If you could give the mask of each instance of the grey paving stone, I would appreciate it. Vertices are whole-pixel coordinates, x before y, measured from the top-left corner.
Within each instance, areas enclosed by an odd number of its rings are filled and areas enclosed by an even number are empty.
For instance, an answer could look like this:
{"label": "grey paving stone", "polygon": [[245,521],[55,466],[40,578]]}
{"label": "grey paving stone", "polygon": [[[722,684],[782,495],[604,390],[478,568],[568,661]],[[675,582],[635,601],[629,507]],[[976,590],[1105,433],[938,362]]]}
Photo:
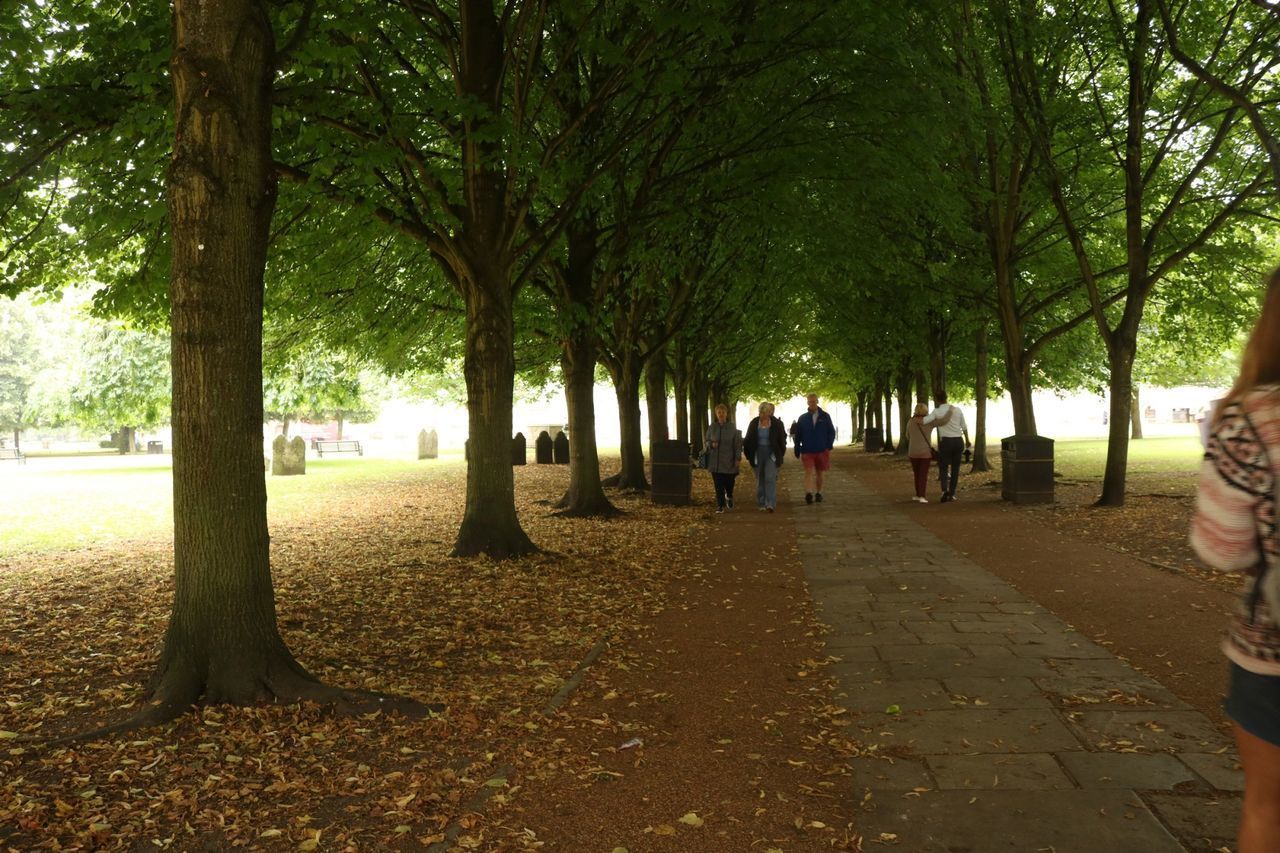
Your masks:
{"label": "grey paving stone", "polygon": [[947,632],[939,631],[911,631],[919,638],[921,643],[952,643],[968,645],[1003,646],[1009,645],[1010,641],[1007,635],[998,633],[986,634],[971,633],[963,635],[951,629]]}
{"label": "grey paving stone", "polygon": [[1130,664],[1115,658],[1108,659],[1056,660],[1052,668],[1060,675],[1067,678],[1108,678],[1118,680],[1130,680],[1141,675]]}
{"label": "grey paving stone", "polygon": [[1182,842],[1188,850],[1218,851],[1235,849],[1241,804],[1238,795],[1226,794],[1221,796],[1185,795],[1174,793],[1145,792],[1140,795],[1147,804]]}
{"label": "grey paving stone", "polygon": [[935,788],[936,784],[922,760],[905,758],[888,759],[860,758],[854,763],[852,777],[853,789],[856,793],[855,799],[860,801],[862,792],[867,789],[878,790],[910,791],[915,788]]}
{"label": "grey paving stone", "polygon": [[1074,788],[1072,781],[1065,775],[1054,756],[1046,753],[993,755],[930,756],[926,763],[937,781],[939,789],[1026,790],[1057,790]]}
{"label": "grey paving stone", "polygon": [[1193,773],[1172,755],[1102,752],[1063,753],[1058,757],[1082,788],[1113,788],[1151,790],[1172,790],[1180,784],[1197,782]]}
{"label": "grey paving stone", "polygon": [[1038,635],[1009,635],[1012,650],[1016,655],[1063,659],[1111,659],[1115,657],[1108,650],[1079,635],[1068,635],[1046,633]]}
{"label": "grey paving stone", "polygon": [[986,621],[957,621],[952,624],[959,633],[1010,633],[1033,634],[1042,630],[1029,619],[1023,618],[1019,621],[1002,621],[998,622]]}
{"label": "grey paving stone", "polygon": [[1229,751],[1222,753],[1182,753],[1178,755],[1179,759],[1208,782],[1213,788],[1223,791],[1244,791],[1244,777],[1238,757],[1234,752]]}
{"label": "grey paving stone", "polygon": [[997,677],[978,677],[959,675],[945,680],[944,687],[954,696],[964,697],[968,703],[976,707],[982,705],[994,708],[1049,708],[1053,705],[1031,678]]}
{"label": "grey paving stone", "polygon": [[1036,684],[1062,706],[1083,709],[1161,707],[1175,709],[1189,709],[1187,705],[1158,683],[1130,669],[1129,676],[1122,678],[1054,675],[1050,677],[1036,679]]}
{"label": "grey paving stone", "polygon": [[[972,660],[952,661],[896,661],[886,664],[892,677],[899,678],[923,678],[946,679],[959,676],[996,677],[1042,677],[1052,674],[1046,662],[1028,658],[1009,657],[976,657]],[[981,647],[971,647],[971,651],[976,651]]]}
{"label": "grey paving stone", "polygon": [[974,657],[968,650],[957,645],[945,644],[917,644],[897,645],[876,645],[880,659],[887,661],[916,661],[921,662],[970,660]]}
{"label": "grey paving stone", "polygon": [[920,638],[910,632],[902,631],[872,631],[856,634],[840,632],[838,624],[832,626],[833,630],[830,636],[839,638],[839,642],[845,647],[860,646],[911,645],[920,643]]}
{"label": "grey paving stone", "polygon": [[845,689],[868,681],[883,680],[891,676],[889,665],[878,661],[846,661],[848,662],[833,663],[828,669],[832,676],[838,679]]}
{"label": "grey paving stone", "polygon": [[880,660],[874,646],[868,646],[849,647],[836,651],[831,649],[830,644],[828,644],[828,649],[831,653],[833,657],[837,657],[842,661],[873,661]]}
{"label": "grey paving stone", "polygon": [[885,832],[893,836],[890,849],[944,853],[995,853],[999,851],[1054,851],[1072,853],[1184,853],[1184,848],[1156,819],[1143,802],[1130,792],[1069,790],[1048,794],[1038,791],[986,791],[957,790],[927,792],[909,799],[889,793],[873,798],[874,813],[864,814],[860,828],[867,841],[877,842]]}
{"label": "grey paving stone", "polygon": [[875,714],[884,714],[889,707],[896,705],[902,713],[923,710],[950,709],[954,706],[940,682],[931,680],[886,680],[878,682],[867,682],[856,685],[846,685],[844,689],[846,696],[842,704],[854,710]]}
{"label": "grey paving stone", "polygon": [[1204,753],[1228,744],[1226,735],[1202,714],[1196,711],[1156,709],[1112,710],[1069,711],[1066,716],[1069,723],[1090,745],[1115,744],[1126,741],[1149,752],[1171,751]]}
{"label": "grey paving stone", "polygon": [[917,755],[995,753],[1029,753],[1079,750],[1083,748],[1077,737],[1051,710],[1014,710],[966,708],[962,709],[932,711],[916,716],[905,715],[882,724],[880,728],[893,734],[892,740],[884,739]]}

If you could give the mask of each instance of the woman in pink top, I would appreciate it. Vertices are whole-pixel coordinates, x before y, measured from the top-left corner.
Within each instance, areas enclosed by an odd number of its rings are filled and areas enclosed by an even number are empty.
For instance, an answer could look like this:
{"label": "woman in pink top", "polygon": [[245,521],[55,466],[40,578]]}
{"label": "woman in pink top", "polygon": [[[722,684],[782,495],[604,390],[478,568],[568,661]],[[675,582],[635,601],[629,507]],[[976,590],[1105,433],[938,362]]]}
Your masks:
{"label": "woman in pink top", "polygon": [[1280,272],[1279,268],[1270,275],[1261,315],[1244,350],[1239,378],[1216,411],[1205,453],[1190,540],[1203,562],[1220,570],[1244,573],[1242,595],[1236,603],[1223,649],[1230,662],[1229,687],[1224,709],[1233,722],[1245,779],[1244,805],[1239,833],[1239,853],[1280,852],[1280,627],[1273,612],[1280,615],[1280,601],[1270,602],[1264,592],[1263,575],[1280,570],[1280,551],[1277,547],[1275,502],[1280,462]]}

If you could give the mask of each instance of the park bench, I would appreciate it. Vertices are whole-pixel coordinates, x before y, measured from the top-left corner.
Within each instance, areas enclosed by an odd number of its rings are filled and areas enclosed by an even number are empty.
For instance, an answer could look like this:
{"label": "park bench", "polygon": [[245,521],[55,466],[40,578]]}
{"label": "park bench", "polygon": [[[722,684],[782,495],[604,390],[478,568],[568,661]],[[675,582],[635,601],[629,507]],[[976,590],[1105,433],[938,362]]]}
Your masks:
{"label": "park bench", "polygon": [[25,464],[26,458],[19,448],[0,447],[0,460],[15,460],[21,464]]}
{"label": "park bench", "polygon": [[359,440],[315,440],[313,444],[313,448],[319,456],[323,457],[326,453],[355,453],[363,457],[363,451]]}

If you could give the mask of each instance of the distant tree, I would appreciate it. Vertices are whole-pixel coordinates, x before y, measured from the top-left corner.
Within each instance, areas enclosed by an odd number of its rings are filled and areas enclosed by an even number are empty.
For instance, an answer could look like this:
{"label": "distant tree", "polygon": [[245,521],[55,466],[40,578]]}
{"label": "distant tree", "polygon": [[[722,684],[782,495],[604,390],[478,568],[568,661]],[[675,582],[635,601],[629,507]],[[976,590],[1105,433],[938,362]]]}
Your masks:
{"label": "distant tree", "polygon": [[19,446],[20,432],[29,425],[28,410],[30,392],[39,369],[40,348],[37,323],[27,301],[0,300],[0,429],[13,432],[14,447]]}
{"label": "distant tree", "polygon": [[264,372],[264,414],[268,419],[282,421],[284,435],[288,436],[290,423],[300,419],[338,422],[338,437],[341,438],[344,423],[349,421],[359,423],[373,420],[377,414],[377,402],[369,398],[369,377],[347,355],[310,349],[292,355],[281,363],[268,366]]}

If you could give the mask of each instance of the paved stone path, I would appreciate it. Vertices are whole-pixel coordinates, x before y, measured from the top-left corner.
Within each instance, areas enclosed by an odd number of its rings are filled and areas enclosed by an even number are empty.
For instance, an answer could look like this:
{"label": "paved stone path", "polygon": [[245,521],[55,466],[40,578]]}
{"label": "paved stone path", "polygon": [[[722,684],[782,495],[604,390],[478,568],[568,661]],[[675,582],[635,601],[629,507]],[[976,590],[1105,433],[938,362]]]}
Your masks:
{"label": "paved stone path", "polygon": [[[861,760],[855,774],[855,798],[867,797],[861,827],[870,851],[879,839],[907,850],[970,851],[1176,851],[1212,849],[1234,837],[1242,780],[1230,740],[1204,716],[912,521],[910,511],[948,511],[943,505],[892,505],[845,472],[829,471],[824,503],[806,507],[798,482],[790,488],[806,576],[821,617],[829,625],[828,650],[842,661],[833,666],[867,745],[876,744],[881,757]],[[799,464],[788,475],[798,480]]]}

